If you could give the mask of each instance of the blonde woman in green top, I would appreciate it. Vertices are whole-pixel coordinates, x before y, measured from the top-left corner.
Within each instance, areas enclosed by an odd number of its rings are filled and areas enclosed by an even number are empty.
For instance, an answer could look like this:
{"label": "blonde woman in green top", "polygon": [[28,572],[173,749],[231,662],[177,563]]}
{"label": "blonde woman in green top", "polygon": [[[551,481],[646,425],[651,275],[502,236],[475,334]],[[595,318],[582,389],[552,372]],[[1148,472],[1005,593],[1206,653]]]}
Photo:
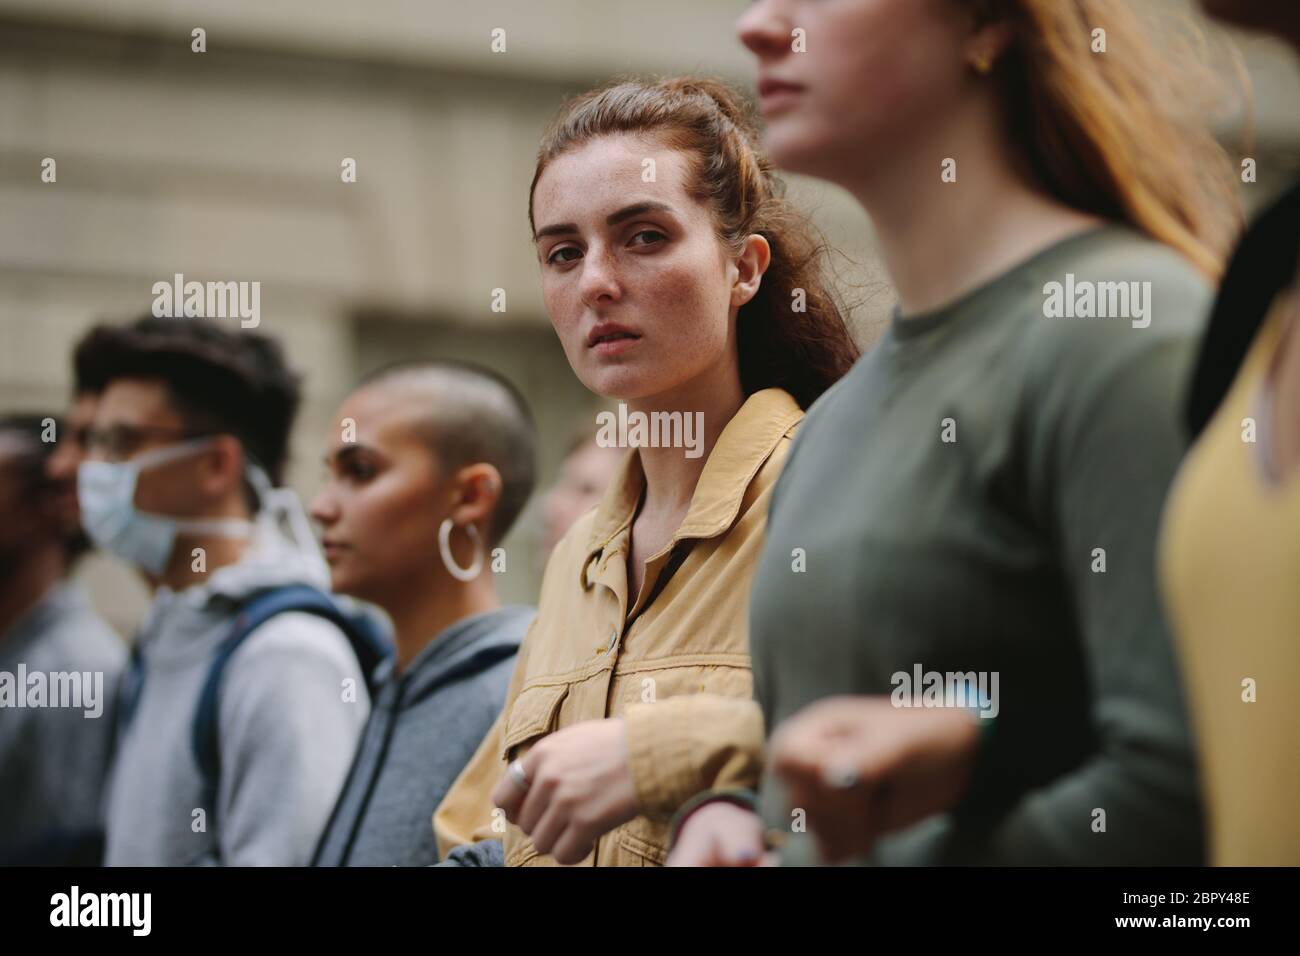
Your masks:
{"label": "blonde woman in green top", "polygon": [[1154,581],[1154,538],[1164,492],[1183,450],[1176,407],[1210,289],[1237,221],[1227,160],[1207,132],[1176,122],[1161,96],[1178,76],[1147,40],[1128,3],[1111,0],[861,0],[758,0],[739,21],[740,40],[755,54],[767,147],[775,163],[846,187],[868,212],[900,303],[880,343],[810,410],[775,494],[749,611],[755,687],[770,736],[768,772],[759,794],[723,793],[682,808],[671,863],[743,866],[779,856],[784,862],[971,863],[985,864],[1188,863],[1201,860],[1200,811],[1183,703]]}

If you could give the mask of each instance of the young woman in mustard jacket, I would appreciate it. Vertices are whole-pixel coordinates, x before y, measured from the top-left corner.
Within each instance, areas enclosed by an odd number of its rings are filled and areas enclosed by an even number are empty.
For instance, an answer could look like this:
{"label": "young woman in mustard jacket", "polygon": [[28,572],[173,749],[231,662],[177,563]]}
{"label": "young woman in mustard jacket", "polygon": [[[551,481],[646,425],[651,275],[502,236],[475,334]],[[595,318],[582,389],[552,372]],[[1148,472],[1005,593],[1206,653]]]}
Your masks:
{"label": "young woman in mustard jacket", "polygon": [[630,452],[600,505],[578,522],[556,549],[544,576],[538,616],[525,639],[500,718],[434,816],[440,853],[454,864],[658,865],[666,861],[667,821],[687,799],[718,786],[754,786],[761,767],[763,726],[752,692],[745,609],[771,492],[804,409],[850,367],[858,354],[823,276],[823,249],[785,202],[737,98],[722,85],[690,78],[651,83],[626,82],[583,95],[566,107],[542,141],[529,207],[548,313],[575,373],[592,392],[627,404],[618,417],[652,426],[639,438],[629,426]]}

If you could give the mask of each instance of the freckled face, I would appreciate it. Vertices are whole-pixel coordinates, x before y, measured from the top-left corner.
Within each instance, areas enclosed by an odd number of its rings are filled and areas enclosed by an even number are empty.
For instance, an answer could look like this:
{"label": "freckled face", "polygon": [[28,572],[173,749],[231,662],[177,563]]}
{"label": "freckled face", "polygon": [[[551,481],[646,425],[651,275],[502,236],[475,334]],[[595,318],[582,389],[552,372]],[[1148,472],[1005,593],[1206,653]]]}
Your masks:
{"label": "freckled face", "polygon": [[[737,361],[734,339],[735,312],[731,294],[738,270],[716,233],[709,207],[687,194],[689,157],[643,136],[611,135],[594,140],[553,160],[540,178],[532,200],[545,306],[574,372],[588,389],[605,397],[629,400],[652,398],[732,368]],[[655,177],[648,183],[643,172],[652,169]]]}

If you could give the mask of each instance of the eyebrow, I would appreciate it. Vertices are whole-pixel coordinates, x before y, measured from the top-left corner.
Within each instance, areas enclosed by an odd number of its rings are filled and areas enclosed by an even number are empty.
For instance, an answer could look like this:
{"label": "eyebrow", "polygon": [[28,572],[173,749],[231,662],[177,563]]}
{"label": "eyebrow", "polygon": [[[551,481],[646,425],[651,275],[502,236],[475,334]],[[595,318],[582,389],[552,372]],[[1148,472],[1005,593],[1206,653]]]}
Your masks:
{"label": "eyebrow", "polygon": [[326,454],[323,459],[325,465],[330,466],[343,462],[364,452],[370,452],[374,451],[367,446],[354,443],[345,443],[336,448],[333,452]]}
{"label": "eyebrow", "polygon": [[[648,212],[664,212],[673,213],[672,207],[665,203],[654,201],[644,201],[625,206],[606,217],[606,224],[612,226]],[[572,223],[560,223],[544,227],[536,232],[534,237],[535,241],[548,236],[562,234],[569,234],[579,232],[578,227]]]}

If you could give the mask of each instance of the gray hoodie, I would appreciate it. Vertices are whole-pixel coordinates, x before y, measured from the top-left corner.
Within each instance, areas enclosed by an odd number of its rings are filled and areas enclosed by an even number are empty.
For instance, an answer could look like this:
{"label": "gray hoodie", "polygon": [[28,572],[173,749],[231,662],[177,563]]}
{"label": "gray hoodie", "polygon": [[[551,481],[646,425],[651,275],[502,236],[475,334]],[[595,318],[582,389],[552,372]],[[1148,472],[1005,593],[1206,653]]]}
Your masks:
{"label": "gray hoodie", "polygon": [[160,588],[137,638],[144,665],[143,689],[119,742],[109,782],[106,865],[306,865],[341,786],[368,715],[369,698],[356,656],[345,636],[330,622],[303,612],[288,612],[275,616],[251,633],[230,658],[222,680],[217,723],[221,771],[214,808],[203,806],[203,781],[191,748],[191,729],[198,698],[216,647],[228,633],[238,609],[259,591],[301,582],[327,589],[329,576],[318,555],[296,548],[272,522],[259,521],[255,539],[242,561],[213,571],[205,582],[178,592]]}
{"label": "gray hoodie", "polygon": [[373,710],[348,780],[317,851],[315,863],[322,866],[417,866],[435,863],[438,853],[432,825],[433,813],[496,719],[502,707],[518,647],[535,613],[534,608],[511,606],[461,619],[437,635],[400,674],[394,672],[391,657],[377,669]]}
{"label": "gray hoodie", "polygon": [[[22,697],[22,707],[0,690],[0,811],[0,859],[19,846],[100,826],[104,781],[115,711],[111,705],[126,656],[125,643],[94,611],[80,585],[65,582],[51,589],[43,599],[0,637],[0,673]],[[76,675],[76,694],[48,694],[39,707],[26,706],[37,700],[30,692],[35,682],[54,688],[57,675]]]}

